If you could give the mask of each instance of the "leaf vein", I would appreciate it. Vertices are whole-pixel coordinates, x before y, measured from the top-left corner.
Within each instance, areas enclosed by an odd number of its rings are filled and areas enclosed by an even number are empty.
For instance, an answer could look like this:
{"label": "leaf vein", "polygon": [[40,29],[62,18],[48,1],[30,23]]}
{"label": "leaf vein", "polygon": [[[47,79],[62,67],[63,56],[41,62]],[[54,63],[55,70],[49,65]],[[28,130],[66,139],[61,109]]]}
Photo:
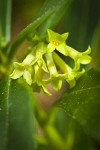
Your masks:
{"label": "leaf vein", "polygon": [[91,87],[84,89],[77,90],[70,93],[70,94],[74,94],[80,92],[82,92],[88,90],[96,89],[97,87],[97,89],[100,88],[100,86],[94,86],[96,87]]}

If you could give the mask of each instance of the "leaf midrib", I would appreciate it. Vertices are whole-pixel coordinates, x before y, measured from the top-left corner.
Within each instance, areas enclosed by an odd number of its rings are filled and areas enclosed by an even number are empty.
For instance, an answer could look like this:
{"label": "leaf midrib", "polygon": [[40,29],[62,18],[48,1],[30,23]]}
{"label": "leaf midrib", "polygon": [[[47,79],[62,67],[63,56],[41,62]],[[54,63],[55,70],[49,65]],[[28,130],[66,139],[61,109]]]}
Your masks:
{"label": "leaf midrib", "polygon": [[5,150],[7,147],[8,140],[8,136],[9,122],[9,97],[10,89],[11,81],[12,80],[8,79],[7,90],[7,114],[6,118],[7,116],[6,125],[6,136],[4,137],[7,137],[6,142],[6,147]]}

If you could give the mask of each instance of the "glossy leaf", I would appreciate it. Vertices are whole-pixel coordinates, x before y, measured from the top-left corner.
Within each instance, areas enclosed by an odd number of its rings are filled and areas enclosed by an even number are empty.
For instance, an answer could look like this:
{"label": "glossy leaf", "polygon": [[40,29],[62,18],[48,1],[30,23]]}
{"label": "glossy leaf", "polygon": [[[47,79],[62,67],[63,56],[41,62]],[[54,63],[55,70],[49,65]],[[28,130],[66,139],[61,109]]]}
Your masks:
{"label": "glossy leaf", "polygon": [[59,10],[57,9],[61,7],[59,6],[63,4],[61,3],[65,3],[65,0],[57,0],[59,1],[53,0],[46,0],[43,6],[38,14],[31,24],[30,24],[24,29],[19,33],[15,39],[14,43],[13,44],[10,48],[8,52],[11,58],[12,56],[13,58],[14,53],[15,55],[16,50],[21,43],[26,37],[30,32],[34,32],[34,30],[38,27],[49,17],[57,11],[55,10]]}
{"label": "glossy leaf", "polygon": [[31,93],[29,88],[23,83],[19,82],[17,82],[14,80],[12,81],[8,79],[3,79],[5,80],[0,81],[0,149],[3,150],[33,150],[34,148],[33,136],[34,130],[34,120],[32,104],[32,93]]}
{"label": "glossy leaf", "polygon": [[59,5],[58,2],[54,1],[54,5],[58,5],[59,6],[58,7],[55,12],[56,13],[53,13],[47,20],[46,18],[46,22],[45,20],[44,23],[40,26],[39,31],[41,36],[44,36],[46,33],[47,28],[52,28],[56,26],[64,15],[65,13],[66,12],[73,1],[74,0],[60,0],[59,3]]}
{"label": "glossy leaf", "polygon": [[100,71],[93,70],[89,70],[78,82],[77,80],[77,84],[75,88],[71,90],[66,92],[61,98],[58,104],[58,106],[62,108],[75,119],[83,126],[86,132],[99,142],[100,142]]}

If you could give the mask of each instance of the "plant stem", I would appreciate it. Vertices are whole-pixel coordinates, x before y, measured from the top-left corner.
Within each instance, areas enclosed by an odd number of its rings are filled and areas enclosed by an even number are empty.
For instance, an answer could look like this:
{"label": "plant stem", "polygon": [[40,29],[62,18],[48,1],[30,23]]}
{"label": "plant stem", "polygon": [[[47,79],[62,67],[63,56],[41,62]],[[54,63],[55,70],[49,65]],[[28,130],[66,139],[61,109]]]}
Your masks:
{"label": "plant stem", "polygon": [[9,49],[7,53],[10,58],[11,61],[14,56],[17,50],[20,45],[27,37],[30,32],[34,32],[37,27],[46,19],[56,10],[52,9],[54,10],[51,10],[47,12],[46,12],[39,17],[35,17],[37,18],[31,23],[17,35],[14,42]]}

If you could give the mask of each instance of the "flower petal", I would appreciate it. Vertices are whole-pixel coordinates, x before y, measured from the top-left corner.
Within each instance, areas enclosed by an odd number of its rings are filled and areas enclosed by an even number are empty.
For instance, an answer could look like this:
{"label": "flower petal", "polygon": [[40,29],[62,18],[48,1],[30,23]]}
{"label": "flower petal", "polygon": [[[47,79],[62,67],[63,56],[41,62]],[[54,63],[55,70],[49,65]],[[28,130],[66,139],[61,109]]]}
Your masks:
{"label": "flower petal", "polygon": [[48,73],[48,70],[46,64],[44,60],[42,60],[42,69],[46,72]]}
{"label": "flower petal", "polygon": [[85,72],[85,69],[83,67],[82,71],[76,72],[75,77],[77,79],[82,76]]}
{"label": "flower petal", "polygon": [[53,60],[52,53],[49,53],[45,54],[45,56],[47,65],[50,75],[57,74],[57,69],[55,64]]}
{"label": "flower petal", "polygon": [[88,48],[85,52],[82,53],[85,54],[90,54],[91,52],[91,47],[89,45]]}
{"label": "flower petal", "polygon": [[35,60],[35,57],[31,54],[27,55],[27,56],[23,61],[22,63],[27,64],[31,65],[30,64]]}
{"label": "flower petal", "polygon": [[56,39],[59,34],[49,29],[47,29],[48,37],[49,42],[52,42],[53,39]]}
{"label": "flower petal", "polygon": [[56,47],[57,50],[61,53],[66,56],[68,56],[68,52],[66,46],[66,45],[67,44],[63,43],[57,46]]}
{"label": "flower petal", "polygon": [[47,89],[44,85],[41,85],[42,88],[44,93],[45,93],[50,96],[52,95]]}
{"label": "flower petal", "polygon": [[47,47],[47,53],[53,52],[55,50],[55,46],[53,44],[49,43]]}
{"label": "flower petal", "polygon": [[10,76],[10,78],[14,79],[18,79],[19,78],[23,75],[23,71],[16,69],[15,69]]}
{"label": "flower petal", "polygon": [[56,91],[60,90],[62,85],[62,80],[59,80],[59,78],[53,77],[51,77],[51,83],[53,87]]}
{"label": "flower petal", "polygon": [[92,58],[91,57],[87,55],[83,55],[80,59],[80,63],[83,64],[89,64],[91,62]]}
{"label": "flower petal", "polygon": [[68,57],[69,55],[72,59],[76,60],[74,59],[77,59],[78,56],[80,52],[79,52],[73,48],[67,45],[66,44],[66,49],[68,53]]}
{"label": "flower petal", "polygon": [[69,84],[71,89],[72,88],[76,85],[76,80],[75,79],[71,80],[70,79],[66,79],[66,80]]}
{"label": "flower petal", "polygon": [[68,32],[61,35],[63,41],[67,41],[66,40],[68,37],[69,33]]}
{"label": "flower petal", "polygon": [[23,71],[23,67],[26,65],[23,63],[14,62],[14,67],[17,68],[22,69]]}
{"label": "flower petal", "polygon": [[32,83],[32,79],[31,74],[28,70],[24,70],[23,77],[30,86]]}

